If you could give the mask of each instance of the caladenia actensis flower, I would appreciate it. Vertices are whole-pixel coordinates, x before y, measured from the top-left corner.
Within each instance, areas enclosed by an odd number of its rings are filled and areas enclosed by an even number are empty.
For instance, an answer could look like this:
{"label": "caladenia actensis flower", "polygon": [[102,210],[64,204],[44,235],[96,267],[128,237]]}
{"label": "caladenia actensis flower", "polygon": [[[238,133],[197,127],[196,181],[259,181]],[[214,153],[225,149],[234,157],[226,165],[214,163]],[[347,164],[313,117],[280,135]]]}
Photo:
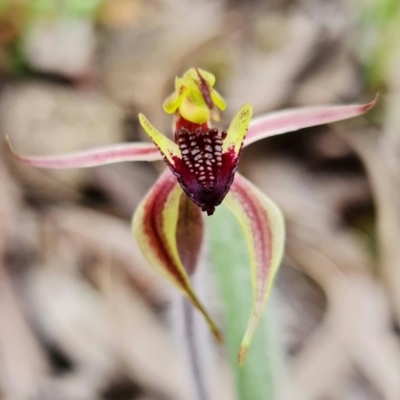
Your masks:
{"label": "caladenia actensis flower", "polygon": [[239,222],[244,234],[249,252],[254,296],[252,310],[239,352],[239,362],[242,363],[258,321],[268,297],[283,254],[285,234],[284,219],[278,207],[267,197],[247,180],[236,172],[243,147],[267,137],[312,126],[329,123],[361,115],[373,106],[375,101],[359,105],[331,106],[291,109],[260,116],[252,120],[252,107],[246,104],[239,109],[226,131],[213,128],[210,121],[218,121],[220,112],[227,108],[224,100],[213,88],[216,79],[208,72],[194,68],[186,72],[182,78],[176,78],[174,93],[164,102],[164,110],[174,117],[173,140],[162,134],[140,113],[140,123],[154,143],[129,143],[59,156],[31,157],[14,154],[21,162],[43,168],[68,168],[87,167],[127,161],[153,161],[163,159],[169,168],[159,178],[136,211],[133,218],[133,231],[140,246],[149,263],[157,268],[184,292],[205,317],[214,335],[221,341],[221,334],[194,291],[189,278],[195,269],[202,238],[202,211],[211,216],[218,205],[224,202]]}

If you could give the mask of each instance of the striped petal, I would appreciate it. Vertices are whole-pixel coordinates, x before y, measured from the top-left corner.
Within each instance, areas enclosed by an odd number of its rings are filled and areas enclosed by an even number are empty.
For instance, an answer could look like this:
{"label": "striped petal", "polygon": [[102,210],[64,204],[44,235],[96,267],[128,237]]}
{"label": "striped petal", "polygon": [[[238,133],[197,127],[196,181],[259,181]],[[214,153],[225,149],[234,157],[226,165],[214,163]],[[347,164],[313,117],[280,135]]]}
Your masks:
{"label": "striped petal", "polygon": [[248,129],[252,115],[252,109],[250,105],[246,104],[241,107],[232,121],[228,129],[226,138],[224,139],[223,146],[223,153],[230,151],[233,151],[234,155],[238,155],[242,147],[243,141]]}
{"label": "striped petal", "polygon": [[[222,337],[217,327],[196,295],[187,274],[193,271],[194,265],[183,265],[180,254],[182,247],[187,253],[187,249],[181,242],[178,248],[177,238],[187,241],[188,246],[192,245],[194,253],[199,250],[198,241],[176,229],[190,228],[189,221],[180,221],[180,215],[188,204],[186,196],[183,196],[184,205],[182,209],[181,197],[183,192],[176,179],[170,172],[166,171],[159,179],[148,194],[137,210],[133,218],[133,231],[143,253],[151,265],[155,267],[182,291],[183,291],[204,316],[216,338],[220,341]],[[191,208],[185,211],[186,218],[192,218],[194,223],[202,225],[202,218],[192,213],[201,213],[200,209],[193,205],[197,210]],[[190,263],[194,263],[193,253],[188,255],[183,253],[182,258]]]}
{"label": "striped petal", "polygon": [[222,97],[216,90],[212,88],[215,83],[215,76],[208,72],[197,68],[193,68],[186,73],[183,79],[188,85],[191,89],[195,91],[200,90],[206,103],[211,110],[215,104],[220,110],[225,110],[227,106],[226,101]]}
{"label": "striped petal", "polygon": [[171,163],[173,163],[173,157],[181,157],[181,154],[178,145],[162,134],[154,127],[152,125],[143,114],[139,114],[139,120],[141,125],[146,132],[150,137],[161,152],[164,157]]}
{"label": "striped petal", "polygon": [[253,119],[250,124],[244,143],[245,146],[262,139],[268,137],[297,130],[308,127],[330,123],[358,116],[366,112],[376,104],[377,96],[373,101],[363,104],[335,106],[310,107],[284,110],[264,115]]}
{"label": "striped petal", "polygon": [[193,88],[197,88],[199,85],[200,80],[200,76],[205,80],[210,87],[213,87],[215,83],[215,76],[211,73],[202,69],[198,68],[191,68],[183,75],[182,80],[184,83],[186,85]]}
{"label": "striped petal", "polygon": [[239,352],[239,363],[242,364],[261,313],[271,291],[272,285],[283,255],[285,232],[283,215],[277,206],[258,189],[238,173],[224,202],[237,219],[243,231],[247,244],[250,256],[250,262],[254,295],[252,312]]}
{"label": "striped petal", "polygon": [[26,164],[41,168],[58,169],[62,169],[86,167],[90,167],[121,162],[134,161],[153,161],[162,159],[162,156],[157,148],[151,143],[133,143],[119,144],[91,150],[72,153],[63,155],[38,157],[34,156],[26,156],[17,154],[12,148],[8,138],[6,138],[10,149],[13,155],[20,161]]}

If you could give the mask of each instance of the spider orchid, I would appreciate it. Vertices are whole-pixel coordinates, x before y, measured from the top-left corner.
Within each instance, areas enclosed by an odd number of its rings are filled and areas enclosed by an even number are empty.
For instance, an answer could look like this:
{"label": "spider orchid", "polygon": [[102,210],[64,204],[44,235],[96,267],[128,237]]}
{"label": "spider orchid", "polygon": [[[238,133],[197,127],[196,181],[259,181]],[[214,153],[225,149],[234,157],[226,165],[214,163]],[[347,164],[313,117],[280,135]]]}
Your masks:
{"label": "spider orchid", "polygon": [[211,216],[219,204],[223,201],[239,222],[244,234],[249,251],[254,296],[252,312],[239,352],[239,364],[243,362],[254,331],[269,294],[283,254],[285,233],[284,220],[279,208],[267,197],[240,174],[235,174],[243,147],[267,137],[312,126],[329,123],[361,115],[375,105],[375,100],[367,104],[290,109],[261,116],[252,120],[252,107],[246,104],[239,110],[226,131],[221,131],[211,127],[210,120],[219,120],[219,113],[227,107],[224,100],[213,88],[216,78],[210,73],[193,67],[175,82],[175,91],[164,103],[164,111],[174,115],[174,140],[170,140],[151,125],[144,115],[139,115],[140,123],[154,143],[129,143],[59,156],[31,157],[14,154],[21,162],[40,168],[66,168],[89,167],[127,161],[152,161],[164,159],[172,174],[168,170],[162,174],[138,208],[133,218],[133,230],[140,247],[151,265],[157,268],[184,292],[205,317],[212,331],[219,341],[222,337],[219,330],[196,295],[189,278],[195,268],[202,237],[202,210]]}

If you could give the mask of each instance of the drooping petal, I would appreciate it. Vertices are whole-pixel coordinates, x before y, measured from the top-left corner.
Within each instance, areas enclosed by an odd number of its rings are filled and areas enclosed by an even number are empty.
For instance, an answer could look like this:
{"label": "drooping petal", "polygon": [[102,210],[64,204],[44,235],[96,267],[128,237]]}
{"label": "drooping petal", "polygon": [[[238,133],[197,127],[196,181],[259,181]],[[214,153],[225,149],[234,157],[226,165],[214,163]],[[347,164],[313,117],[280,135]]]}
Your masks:
{"label": "drooping petal", "polygon": [[243,141],[250,123],[252,115],[252,109],[250,105],[246,104],[241,107],[232,121],[228,129],[226,138],[224,139],[223,146],[223,152],[232,151],[235,155],[239,154],[242,147]]}
{"label": "drooping petal", "polygon": [[283,255],[285,232],[283,215],[277,206],[258,189],[238,173],[224,202],[237,219],[243,231],[248,246],[254,294],[252,313],[239,351],[238,362],[242,364],[261,313],[270,293],[272,285]]}
{"label": "drooping petal", "polygon": [[155,128],[151,124],[143,114],[139,114],[139,119],[140,123],[143,128],[153,141],[154,143],[159,149],[169,162],[172,162],[173,157],[180,157],[180,151],[178,146],[172,141],[168,138],[162,134]]}
{"label": "drooping petal", "polygon": [[155,267],[174,283],[178,288],[184,292],[205,317],[213,333],[220,342],[221,340],[221,335],[216,325],[213,321],[196,295],[189,279],[187,271],[191,271],[193,266],[188,265],[186,270],[180,258],[177,240],[177,228],[179,220],[180,204],[181,196],[183,192],[173,175],[167,170],[159,179],[148,194],[135,213],[133,219],[133,230],[139,245],[151,265]]}
{"label": "drooping petal", "polygon": [[204,230],[203,216],[198,206],[191,201],[187,195],[181,196],[176,238],[179,255],[182,263],[189,276],[192,276],[196,269],[199,256],[203,240]]}
{"label": "drooping petal", "polygon": [[10,149],[13,155],[20,161],[26,164],[41,168],[58,169],[62,169],[86,167],[91,167],[115,163],[131,161],[154,161],[162,159],[160,152],[152,143],[124,143],[90,150],[55,156],[45,156],[41,157],[20,155],[13,150],[9,141],[8,137],[6,137]]}
{"label": "drooping petal", "polygon": [[245,146],[264,138],[313,126],[330,123],[358,116],[366,112],[376,104],[377,98],[372,101],[365,104],[330,106],[310,107],[284,110],[267,114],[253,119],[250,124],[244,143]]}

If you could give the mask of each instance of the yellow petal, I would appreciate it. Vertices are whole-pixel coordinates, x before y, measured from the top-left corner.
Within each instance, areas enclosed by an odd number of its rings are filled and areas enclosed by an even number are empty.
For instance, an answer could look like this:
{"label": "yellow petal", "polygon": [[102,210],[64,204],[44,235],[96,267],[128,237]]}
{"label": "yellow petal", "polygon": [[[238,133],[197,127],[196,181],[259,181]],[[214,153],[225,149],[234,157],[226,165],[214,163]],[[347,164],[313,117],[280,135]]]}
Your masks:
{"label": "yellow petal", "polygon": [[217,91],[213,89],[211,89],[211,97],[213,101],[214,104],[221,110],[225,110],[227,106],[227,103]]}
{"label": "yellow petal", "polygon": [[164,101],[163,106],[164,111],[169,114],[173,114],[179,107],[181,103],[182,99],[177,92],[175,92],[172,94]]}
{"label": "yellow petal", "polygon": [[182,83],[181,79],[177,78],[176,77],[175,84],[175,89],[174,93],[169,96],[164,102],[163,104],[163,108],[166,113],[171,114],[175,112],[180,106],[185,95],[185,88]]}
{"label": "yellow petal", "polygon": [[194,123],[202,124],[211,119],[219,121],[219,115],[217,108],[223,111],[226,107],[226,102],[212,87],[215,82],[215,76],[208,72],[200,69],[192,68],[185,73],[182,78],[176,78],[175,83],[175,92],[164,101],[163,107],[166,112],[170,114],[178,111],[184,119]]}
{"label": "yellow petal", "polygon": [[211,87],[213,87],[215,83],[215,76],[211,73],[202,69],[197,68],[196,72],[196,68],[192,68],[186,72],[183,76],[182,80],[183,80],[185,84],[190,85],[191,85],[194,80],[196,82],[196,86],[198,86],[199,80],[199,76],[197,72],[198,71],[203,78],[208,84]]}
{"label": "yellow petal", "polygon": [[179,111],[183,118],[194,123],[198,124],[202,124],[206,122],[210,119],[210,111],[203,99],[199,100],[191,96],[190,98],[186,97],[183,101],[180,107]]}
{"label": "yellow petal", "polygon": [[229,127],[227,132],[227,136],[223,143],[223,153],[229,150],[233,150],[235,154],[238,154],[242,146],[243,141],[246,135],[247,131],[252,115],[252,109],[250,105],[246,104],[241,107],[232,121]]}
{"label": "yellow petal", "polygon": [[178,145],[159,132],[156,128],[155,129],[143,114],[139,114],[139,120],[141,125],[146,132],[150,137],[161,152],[167,159],[172,165],[174,162],[174,157],[181,157],[181,154]]}
{"label": "yellow petal", "polygon": [[265,304],[270,294],[273,282],[281,262],[284,249],[285,232],[283,215],[277,206],[257,188],[239,174],[236,174],[235,179],[224,201],[227,206],[237,219],[243,231],[249,251],[253,290],[254,292],[252,313],[239,351],[239,363],[242,364],[258,321],[260,317]]}
{"label": "yellow petal", "polygon": [[[181,260],[177,242],[177,228],[179,220],[181,196],[183,192],[175,178],[170,171],[166,171],[159,179],[140,205],[133,217],[133,232],[143,253],[151,265],[155,267],[168,278],[174,284],[185,293],[199,311],[203,314],[213,333],[220,342],[222,337],[216,325],[196,295],[188,276],[187,270],[189,271],[193,269],[194,265],[188,265],[186,270]],[[192,258],[185,257],[187,260]],[[190,213],[185,216],[189,217]],[[193,242],[190,238],[189,242]]]}

